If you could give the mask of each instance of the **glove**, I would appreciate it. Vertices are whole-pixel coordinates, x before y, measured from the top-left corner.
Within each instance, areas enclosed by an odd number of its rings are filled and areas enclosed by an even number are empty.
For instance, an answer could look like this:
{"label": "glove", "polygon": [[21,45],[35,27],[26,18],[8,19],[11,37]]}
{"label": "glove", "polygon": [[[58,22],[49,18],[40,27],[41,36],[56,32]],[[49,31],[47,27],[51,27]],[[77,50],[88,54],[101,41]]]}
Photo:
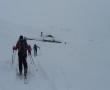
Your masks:
{"label": "glove", "polygon": [[15,49],[16,51],[16,48],[17,47],[13,46],[13,54]]}
{"label": "glove", "polygon": [[13,46],[13,50],[15,50],[15,46]]}

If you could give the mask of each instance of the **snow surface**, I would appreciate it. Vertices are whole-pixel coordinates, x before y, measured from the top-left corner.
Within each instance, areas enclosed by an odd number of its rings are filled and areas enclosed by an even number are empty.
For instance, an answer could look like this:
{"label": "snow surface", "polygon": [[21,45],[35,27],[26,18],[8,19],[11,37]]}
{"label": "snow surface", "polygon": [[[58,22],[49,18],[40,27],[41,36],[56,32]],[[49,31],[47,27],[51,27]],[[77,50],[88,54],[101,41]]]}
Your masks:
{"label": "snow surface", "polygon": [[[110,6],[109,7],[110,1],[108,0],[90,0],[92,1],[86,0],[54,0],[56,1],[48,0],[40,0],[42,1],[36,0],[0,0],[0,48],[1,46],[0,55],[1,59],[0,60],[0,90],[110,90],[110,41],[109,43],[110,35]],[[59,43],[59,44],[43,42],[29,41],[28,42],[32,47],[35,42],[41,48],[38,52],[38,56],[34,58],[34,55],[33,58],[36,65],[35,67],[31,62],[30,57],[27,58],[29,69],[29,74],[28,76],[29,80],[29,84],[24,84],[24,81],[18,78],[16,74],[18,69],[17,60],[17,53],[16,53],[14,62],[12,65],[12,48],[16,43],[20,34],[30,38],[40,38],[40,32],[43,32],[45,34],[52,34],[56,39],[60,40],[66,43]],[[35,70],[38,69],[38,71]]]}

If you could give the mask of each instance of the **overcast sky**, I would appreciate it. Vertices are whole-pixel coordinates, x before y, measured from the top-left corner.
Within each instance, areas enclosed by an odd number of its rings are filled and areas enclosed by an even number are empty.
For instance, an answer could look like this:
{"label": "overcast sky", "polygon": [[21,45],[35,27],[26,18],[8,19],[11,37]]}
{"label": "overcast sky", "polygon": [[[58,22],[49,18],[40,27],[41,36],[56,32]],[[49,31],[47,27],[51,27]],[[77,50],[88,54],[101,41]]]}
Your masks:
{"label": "overcast sky", "polygon": [[110,1],[108,0],[0,0],[0,19],[4,20],[4,21],[23,25],[27,25],[35,27],[49,27],[51,26],[68,28],[77,29],[98,29],[109,29],[110,27]]}

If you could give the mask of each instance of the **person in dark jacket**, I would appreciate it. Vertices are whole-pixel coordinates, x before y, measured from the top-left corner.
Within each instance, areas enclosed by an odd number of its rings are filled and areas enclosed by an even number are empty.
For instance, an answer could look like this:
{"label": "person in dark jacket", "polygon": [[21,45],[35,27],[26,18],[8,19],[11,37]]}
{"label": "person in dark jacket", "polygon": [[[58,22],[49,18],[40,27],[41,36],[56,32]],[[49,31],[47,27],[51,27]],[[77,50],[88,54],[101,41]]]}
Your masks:
{"label": "person in dark jacket", "polygon": [[[24,75],[26,78],[27,74],[27,68],[28,70],[27,59],[26,61],[27,57],[27,52],[28,50],[28,54],[31,55],[31,46],[27,44],[27,42],[25,38],[21,35],[19,38],[19,39],[16,44],[17,45],[13,47],[13,50],[18,50],[18,55],[19,69],[19,74],[22,75],[22,71],[24,66]],[[23,67],[22,68],[22,66],[23,66]]]}
{"label": "person in dark jacket", "polygon": [[39,47],[40,50],[40,47],[38,45],[34,44],[33,48],[34,52],[34,56],[37,56],[38,54],[37,52]]}

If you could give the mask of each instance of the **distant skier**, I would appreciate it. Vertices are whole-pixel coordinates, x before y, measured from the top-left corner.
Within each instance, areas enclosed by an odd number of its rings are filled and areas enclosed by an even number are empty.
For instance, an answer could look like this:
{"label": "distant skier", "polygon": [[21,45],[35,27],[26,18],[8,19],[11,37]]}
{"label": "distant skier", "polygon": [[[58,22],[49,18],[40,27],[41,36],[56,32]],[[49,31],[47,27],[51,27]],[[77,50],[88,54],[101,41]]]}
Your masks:
{"label": "distant skier", "polygon": [[38,45],[34,44],[33,48],[34,52],[34,56],[37,56],[38,54],[37,52],[39,47],[40,50],[40,47]]}
{"label": "distant skier", "polygon": [[41,38],[43,36],[43,32],[41,32]]}
{"label": "distant skier", "polygon": [[27,52],[28,50],[28,55],[31,55],[31,46],[27,44],[27,42],[25,38],[21,35],[19,38],[18,42],[17,40],[16,46],[13,47],[13,50],[18,50],[18,55],[19,69],[19,74],[22,75],[22,69],[23,71],[22,66],[24,67],[24,75],[26,79],[27,75],[27,68],[28,70],[27,59],[26,61],[27,57]]}

